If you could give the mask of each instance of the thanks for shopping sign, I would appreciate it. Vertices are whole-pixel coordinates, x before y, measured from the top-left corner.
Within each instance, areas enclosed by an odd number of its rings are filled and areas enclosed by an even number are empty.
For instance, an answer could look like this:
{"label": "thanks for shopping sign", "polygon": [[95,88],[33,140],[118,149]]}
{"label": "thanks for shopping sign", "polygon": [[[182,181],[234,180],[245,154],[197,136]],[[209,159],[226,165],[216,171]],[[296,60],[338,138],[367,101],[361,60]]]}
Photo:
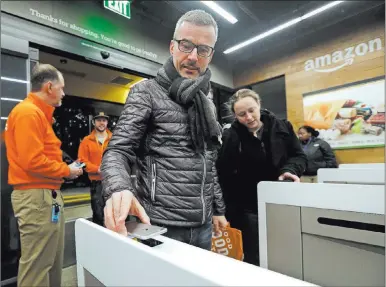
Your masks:
{"label": "thanks for shopping sign", "polygon": [[335,51],[332,53],[317,57],[316,58],[307,60],[304,65],[304,68],[306,72],[310,71],[322,73],[327,73],[336,71],[346,66],[352,65],[357,57],[361,57],[366,55],[383,49],[382,42],[380,38],[376,38],[371,40],[367,42],[363,42],[355,46],[351,46],[340,50]]}
{"label": "thanks for shopping sign", "polygon": [[[13,15],[78,36],[128,53],[160,63],[162,63],[170,56],[169,51],[166,46],[159,45],[159,41],[164,35],[151,36],[147,31],[153,27],[137,19],[127,20],[130,14],[130,1],[105,1],[98,3],[94,1],[2,1],[1,6],[2,12],[6,12]],[[126,17],[121,17],[116,14],[117,13]],[[105,9],[104,4],[110,7]],[[169,38],[164,38],[166,43]]]}

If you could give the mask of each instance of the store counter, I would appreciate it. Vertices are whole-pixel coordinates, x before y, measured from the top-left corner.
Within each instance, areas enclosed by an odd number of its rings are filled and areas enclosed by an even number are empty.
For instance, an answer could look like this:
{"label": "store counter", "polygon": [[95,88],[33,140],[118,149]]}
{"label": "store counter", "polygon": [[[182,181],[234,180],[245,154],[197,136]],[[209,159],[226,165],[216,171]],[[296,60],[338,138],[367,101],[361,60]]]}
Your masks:
{"label": "store counter", "polygon": [[315,286],[315,285],[284,275],[258,267],[208,251],[198,248],[161,236],[153,237],[157,240],[164,243],[155,247],[151,247],[124,236],[118,234],[83,219],[77,219],[75,226],[78,286]]}

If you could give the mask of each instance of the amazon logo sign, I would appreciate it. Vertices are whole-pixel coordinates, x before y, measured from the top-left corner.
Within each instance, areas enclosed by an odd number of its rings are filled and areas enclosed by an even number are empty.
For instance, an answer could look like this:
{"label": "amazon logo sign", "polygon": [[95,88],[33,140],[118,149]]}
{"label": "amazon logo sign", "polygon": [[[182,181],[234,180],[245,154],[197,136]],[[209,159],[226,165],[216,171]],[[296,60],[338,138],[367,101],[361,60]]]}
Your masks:
{"label": "amazon logo sign", "polygon": [[382,50],[382,42],[380,38],[377,38],[366,42],[361,43],[355,46],[348,47],[343,50],[336,51],[331,54],[320,56],[314,59],[307,60],[304,65],[305,72],[312,71],[322,73],[327,73],[336,71],[346,66],[352,65],[354,62],[356,57],[364,56],[369,53],[372,53],[376,51]]}

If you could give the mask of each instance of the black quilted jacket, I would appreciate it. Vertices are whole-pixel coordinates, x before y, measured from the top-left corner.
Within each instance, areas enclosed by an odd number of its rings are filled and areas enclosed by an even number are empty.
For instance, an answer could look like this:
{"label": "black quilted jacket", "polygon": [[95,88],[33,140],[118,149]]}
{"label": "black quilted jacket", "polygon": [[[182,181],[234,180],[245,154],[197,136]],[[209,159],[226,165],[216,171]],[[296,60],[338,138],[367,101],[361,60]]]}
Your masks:
{"label": "black quilted jacket", "polygon": [[[103,193],[106,201],[115,192],[131,189],[145,209],[150,218],[152,223],[176,226],[195,227],[211,221],[213,215],[225,215],[225,207],[215,165],[218,151],[207,151],[202,154],[198,154],[194,151],[188,125],[188,117],[187,110],[170,99],[166,90],[158,84],[154,78],[138,84],[131,90],[110,142],[104,154],[102,163]],[[131,170],[136,163],[137,184],[133,185],[130,180]]]}

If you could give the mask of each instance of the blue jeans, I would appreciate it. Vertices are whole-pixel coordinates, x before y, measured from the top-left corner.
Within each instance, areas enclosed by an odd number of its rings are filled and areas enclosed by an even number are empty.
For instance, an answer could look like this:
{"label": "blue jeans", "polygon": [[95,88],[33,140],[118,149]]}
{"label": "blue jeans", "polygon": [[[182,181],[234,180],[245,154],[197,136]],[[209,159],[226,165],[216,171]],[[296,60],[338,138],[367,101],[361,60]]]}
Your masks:
{"label": "blue jeans", "polygon": [[211,251],[212,231],[212,223],[207,223],[199,227],[185,227],[165,226],[168,230],[165,236],[170,238],[176,240],[207,250]]}

